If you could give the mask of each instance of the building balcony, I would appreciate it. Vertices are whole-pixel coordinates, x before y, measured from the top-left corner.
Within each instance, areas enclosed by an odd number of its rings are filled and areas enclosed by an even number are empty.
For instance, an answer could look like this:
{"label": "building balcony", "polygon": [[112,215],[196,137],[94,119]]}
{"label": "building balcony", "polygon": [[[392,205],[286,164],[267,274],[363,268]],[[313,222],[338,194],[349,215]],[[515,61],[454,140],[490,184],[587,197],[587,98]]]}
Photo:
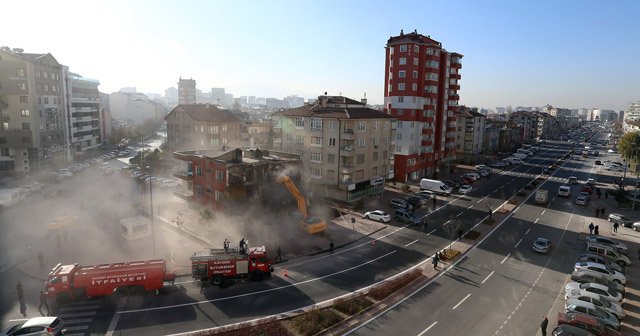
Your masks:
{"label": "building balcony", "polygon": [[[424,95],[424,97],[429,98],[436,99],[438,98],[438,94],[437,93],[427,92]],[[427,106],[435,106],[433,105],[424,105]]]}
{"label": "building balcony", "polygon": [[461,75],[459,74],[450,74],[450,78],[459,79],[461,79]]}
{"label": "building balcony", "polygon": [[462,68],[462,64],[458,62],[454,62],[453,59],[450,64],[450,66],[451,68],[460,69]]}
{"label": "building balcony", "polygon": [[177,197],[187,201],[191,201],[193,198],[193,192],[189,190],[180,190],[178,191],[174,191],[173,194]]}
{"label": "building balcony", "polygon": [[344,164],[346,165],[341,165],[339,169],[339,173],[346,174],[353,174],[355,171],[355,166],[351,164]]}
{"label": "building balcony", "polygon": [[459,100],[460,98],[461,97],[457,94],[449,94],[449,100]]}
{"label": "building balcony", "polygon": [[349,140],[354,140],[355,138],[354,130],[352,129],[343,129],[341,133],[341,135],[342,139]]}
{"label": "building balcony", "polygon": [[173,176],[182,180],[189,181],[193,180],[193,172],[191,171],[185,171],[183,172],[177,172],[173,173]]}
{"label": "building balcony", "polygon": [[450,84],[449,87],[449,89],[454,90],[460,90],[460,85],[456,84]]}

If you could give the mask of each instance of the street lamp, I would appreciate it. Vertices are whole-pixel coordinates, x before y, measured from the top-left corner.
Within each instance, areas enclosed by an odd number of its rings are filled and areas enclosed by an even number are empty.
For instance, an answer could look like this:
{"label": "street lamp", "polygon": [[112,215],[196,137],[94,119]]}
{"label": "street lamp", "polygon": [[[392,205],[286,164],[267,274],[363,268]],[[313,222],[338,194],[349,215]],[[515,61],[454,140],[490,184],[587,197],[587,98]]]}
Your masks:
{"label": "street lamp", "polygon": [[144,167],[144,135],[141,140],[141,147],[140,156],[141,167],[147,168],[149,175],[150,211],[151,221],[151,225],[150,230],[151,228],[152,246],[152,255],[155,259],[156,254],[155,235],[155,229],[154,231],[155,222],[153,208],[153,198],[152,185],[153,185],[152,181],[151,160],[148,166]]}

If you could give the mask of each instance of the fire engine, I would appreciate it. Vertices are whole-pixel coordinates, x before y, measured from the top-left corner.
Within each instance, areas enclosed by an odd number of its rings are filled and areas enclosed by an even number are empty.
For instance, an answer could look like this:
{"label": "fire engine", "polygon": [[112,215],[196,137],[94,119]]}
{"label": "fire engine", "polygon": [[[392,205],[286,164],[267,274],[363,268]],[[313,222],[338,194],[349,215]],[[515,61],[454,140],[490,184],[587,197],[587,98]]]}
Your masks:
{"label": "fire engine", "polygon": [[77,264],[67,265],[58,264],[50,271],[46,285],[46,295],[48,299],[52,299],[59,303],[63,303],[72,300],[110,295],[115,292],[124,294],[148,291],[157,291],[164,287],[165,282],[175,283],[176,271],[167,272],[165,259],[155,259],[157,260],[136,261],[86,266]]}
{"label": "fire engine", "polygon": [[221,285],[225,279],[249,276],[253,281],[260,281],[265,277],[270,276],[273,269],[270,264],[265,247],[252,247],[248,249],[247,253],[241,253],[236,249],[212,249],[195,252],[191,258],[192,264],[192,275],[194,279],[202,281],[209,281],[216,286]]}

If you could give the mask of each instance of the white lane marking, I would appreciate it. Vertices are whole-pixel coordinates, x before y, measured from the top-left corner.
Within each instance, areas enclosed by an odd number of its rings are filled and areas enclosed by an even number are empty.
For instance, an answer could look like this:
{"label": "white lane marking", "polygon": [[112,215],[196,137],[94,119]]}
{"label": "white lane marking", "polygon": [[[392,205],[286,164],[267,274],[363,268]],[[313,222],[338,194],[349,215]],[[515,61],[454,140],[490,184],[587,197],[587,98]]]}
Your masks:
{"label": "white lane marking", "polygon": [[541,215],[544,215],[546,211],[546,209],[542,211]]}
{"label": "white lane marking", "polygon": [[452,308],[454,310],[459,306],[467,299],[469,298],[471,294],[470,293],[468,294],[457,304]]}
{"label": "white lane marking", "polygon": [[473,206],[474,205],[470,205],[467,209],[471,209]]}
{"label": "white lane marking", "polygon": [[524,235],[526,235],[530,232],[531,228],[528,228],[528,229],[525,233]]}
{"label": "white lane marking", "polygon": [[118,303],[118,305],[116,309],[116,311],[109,325],[106,333],[105,336],[113,336],[114,333],[121,314],[120,310],[123,309],[126,304],[126,298],[121,298]]}
{"label": "white lane marking", "polygon": [[436,231],[436,229],[433,229],[431,232],[427,233],[427,236],[431,235],[432,233]]}
{"label": "white lane marking", "polygon": [[433,327],[439,322],[436,321],[434,322],[428,327],[416,336],[422,336]]}
{"label": "white lane marking", "polygon": [[463,213],[464,212],[461,212],[455,216],[458,217],[462,215]]}
{"label": "white lane marking", "polygon": [[493,275],[495,271],[492,271],[481,283],[483,284]]}
{"label": "white lane marking", "polygon": [[510,254],[511,253],[507,254],[504,258],[500,263],[501,264],[502,264],[509,258]]}
{"label": "white lane marking", "polygon": [[[262,294],[305,284],[317,281],[336,275],[340,274],[362,267],[386,257],[398,251],[393,249],[392,251],[363,263],[332,273],[323,276],[281,286],[247,293],[207,300],[198,301],[180,304],[170,305],[158,307],[138,309],[120,311],[115,314],[125,314],[149,311],[156,311],[181,307],[185,307],[198,305],[208,303],[216,302]],[[429,258],[424,261],[431,259]]]}
{"label": "white lane marking", "polygon": [[522,238],[515,244],[514,248],[517,248],[520,243],[522,242]]}
{"label": "white lane marking", "polygon": [[477,204],[482,202],[483,199],[480,199],[476,202]]}
{"label": "white lane marking", "polygon": [[539,218],[535,218],[537,219],[533,222],[536,223],[539,221]]}
{"label": "white lane marking", "polygon": [[413,241],[404,245],[406,247],[411,245],[419,241],[417,240],[419,239],[417,239]]}

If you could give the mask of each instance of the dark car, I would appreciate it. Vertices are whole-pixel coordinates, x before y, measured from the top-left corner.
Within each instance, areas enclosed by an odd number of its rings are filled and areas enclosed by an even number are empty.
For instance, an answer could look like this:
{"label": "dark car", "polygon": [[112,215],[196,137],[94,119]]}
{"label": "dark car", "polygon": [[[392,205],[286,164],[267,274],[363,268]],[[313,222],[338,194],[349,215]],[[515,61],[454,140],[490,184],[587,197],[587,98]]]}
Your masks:
{"label": "dark car", "polygon": [[412,205],[405,200],[401,199],[392,199],[390,202],[391,207],[395,209],[412,209],[413,207]]}
{"label": "dark car", "polygon": [[453,180],[443,180],[441,181],[448,185],[453,189],[456,189],[460,187],[461,185],[460,183]]}
{"label": "dark car", "polygon": [[413,206],[414,209],[418,208],[424,203],[422,202],[426,202],[426,200],[422,201],[424,200],[420,197],[418,196],[410,196],[405,198],[406,201]]}
{"label": "dark car", "polygon": [[602,162],[600,160],[596,160],[595,163],[595,165],[602,165]]}
{"label": "dark car", "polygon": [[418,217],[411,211],[404,210],[400,209],[397,209],[394,213],[394,219],[397,221],[412,225],[418,225],[422,224],[422,220]]}
{"label": "dark car", "polygon": [[559,325],[555,328],[553,330],[551,334],[551,335],[556,336],[594,336],[594,334],[586,330],[574,326],[563,324],[565,325]]}

